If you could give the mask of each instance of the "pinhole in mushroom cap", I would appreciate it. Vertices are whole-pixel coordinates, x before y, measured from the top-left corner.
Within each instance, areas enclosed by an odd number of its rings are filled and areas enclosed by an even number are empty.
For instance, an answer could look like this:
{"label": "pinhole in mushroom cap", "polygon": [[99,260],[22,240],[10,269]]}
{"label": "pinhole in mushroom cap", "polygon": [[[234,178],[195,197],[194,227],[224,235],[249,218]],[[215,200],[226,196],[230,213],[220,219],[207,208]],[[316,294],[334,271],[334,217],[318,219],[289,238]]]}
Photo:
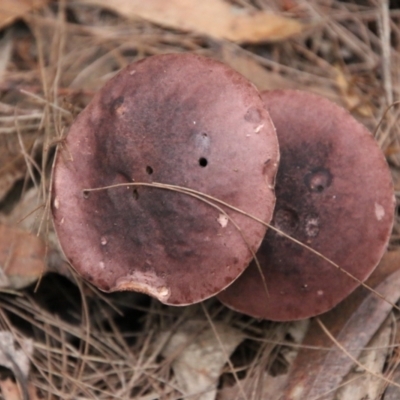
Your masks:
{"label": "pinhole in mushroom cap", "polygon": [[[276,128],[281,152],[281,160],[277,176],[276,187],[277,200],[272,225],[330,259],[359,280],[364,281],[374,269],[386,249],[393,225],[394,203],[393,186],[389,169],[383,154],[371,134],[345,110],[322,97],[305,92],[288,90],[265,92],[261,94]],[[258,318],[277,320],[296,320],[320,314],[332,308],[358,286],[358,282],[314,253],[273,230],[269,230],[257,254],[268,289],[267,295],[259,271],[254,263],[227,289],[218,296],[223,303],[234,309]]]}
{"label": "pinhole in mushroom cap", "polygon": [[[219,62],[189,54],[171,54],[151,57],[128,66],[107,83],[75,121],[57,154],[54,166],[52,196],[52,212],[57,233],[65,254],[75,269],[86,279],[104,291],[135,290],[149,294],[168,304],[182,305],[197,302],[214,295],[227,286],[240,275],[252,259],[251,251],[257,250],[265,233],[265,227],[249,218],[223,207],[223,211],[189,195],[159,188],[128,185],[134,182],[171,184],[190,188],[217,198],[269,222],[272,216],[275,199],[273,188],[279,155],[275,131],[260,96],[252,85],[239,74]],[[103,187],[116,184],[123,186],[85,193],[83,189]],[[225,212],[237,223],[243,233],[238,231]]]}

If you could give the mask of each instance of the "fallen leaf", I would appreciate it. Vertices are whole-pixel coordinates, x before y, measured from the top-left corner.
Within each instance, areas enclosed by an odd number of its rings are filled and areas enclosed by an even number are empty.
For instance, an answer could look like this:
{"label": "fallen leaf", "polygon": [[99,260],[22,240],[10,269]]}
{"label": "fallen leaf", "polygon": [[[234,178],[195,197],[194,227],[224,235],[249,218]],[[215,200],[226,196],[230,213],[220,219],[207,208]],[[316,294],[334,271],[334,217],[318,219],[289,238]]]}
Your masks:
{"label": "fallen leaf", "polygon": [[[273,376],[266,372],[261,374],[256,373],[254,377],[247,375],[240,383],[246,396],[245,398],[237,384],[231,387],[226,387],[220,390],[218,394],[218,400],[244,400],[256,398],[271,400],[276,400],[280,399],[280,395],[287,384],[288,374],[284,374]],[[274,331],[277,336],[274,340],[283,341],[285,337],[291,343],[296,344],[293,347],[285,346],[280,350],[280,355],[290,366],[299,351],[298,345],[303,341],[309,327],[310,319],[305,319],[291,322],[287,324],[279,324],[280,329],[274,328]],[[255,396],[255,386],[258,390]]]}
{"label": "fallen leaf", "polygon": [[[25,175],[26,165],[22,155],[16,155],[13,157],[8,151],[7,154],[5,150],[7,147],[8,137],[0,137],[0,159],[2,160],[2,164],[0,166],[0,201],[4,199],[4,198],[17,180],[21,179]],[[5,152],[4,157],[2,156]]]}
{"label": "fallen leaf", "polygon": [[0,387],[5,400],[16,400],[29,399],[33,400],[37,399],[35,388],[31,385],[28,384],[28,377],[30,369],[30,358],[33,353],[33,341],[30,339],[22,339],[18,341],[18,347],[17,349],[13,334],[8,331],[0,331],[0,366],[4,367],[12,371],[16,381],[16,383],[9,379],[0,380]]}
{"label": "fallen leaf", "polygon": [[[286,375],[281,375],[273,377],[265,372],[263,379],[260,379],[263,387],[263,392],[258,394],[262,399],[267,400],[276,400],[280,399],[280,395],[283,391],[284,387],[286,383]],[[254,398],[254,396],[252,397],[250,393],[246,398],[241,395],[236,384],[232,387],[229,387],[221,389],[218,394],[217,400],[246,400]]]}
{"label": "fallen leaf", "polygon": [[386,361],[386,376],[395,384],[389,384],[384,392],[382,396],[382,400],[396,400],[400,399],[400,340],[400,322],[395,313],[396,317],[395,328],[395,332],[393,335],[391,344],[394,345],[392,353]]}
{"label": "fallen leaf", "polygon": [[307,27],[299,21],[263,11],[250,12],[246,10],[237,8],[222,0],[145,0],[115,0],[111,2],[107,0],[82,0],[82,3],[95,5],[110,9],[130,19],[138,17],[171,28],[208,35],[217,39],[226,39],[236,42],[253,42],[280,41],[303,32]]}
{"label": "fallen leaf", "polygon": [[37,232],[41,224],[43,224],[44,201],[41,199],[42,191],[39,186],[26,189],[10,212],[6,213],[0,213],[0,225],[3,224],[10,226],[18,226],[20,229],[31,232]]}
{"label": "fallen leaf", "polygon": [[29,12],[35,9],[38,9],[46,5],[50,0],[1,0],[0,7],[0,29],[12,23],[17,19],[22,17]]}
{"label": "fallen leaf", "polygon": [[[20,232],[25,231],[25,235],[32,236],[31,232],[37,232],[41,229],[47,247],[45,260],[46,262],[46,270],[41,264],[36,262],[30,269],[33,274],[26,279],[26,284],[32,283],[45,272],[52,272],[60,274],[66,277],[72,281],[75,281],[69,264],[65,258],[61,249],[52,224],[50,220],[50,214],[44,215],[44,202],[41,198],[41,189],[38,187],[32,187],[24,192],[22,196],[11,212],[6,215],[0,214],[0,226],[18,226]],[[27,243],[32,240],[36,243],[35,247],[38,254],[42,253],[44,246],[41,239],[34,235],[33,238],[29,239]],[[8,283],[14,288],[22,287],[26,285],[19,276],[20,284],[11,281],[7,278]],[[6,274],[1,275],[0,269],[0,278]],[[0,257],[0,268],[1,266],[1,255]],[[0,243],[0,253],[2,247]],[[8,271],[9,275],[13,271]]]}
{"label": "fallen leaf", "polygon": [[289,80],[280,75],[276,72],[272,72],[263,67],[253,59],[246,55],[241,48],[227,44],[222,44],[217,51],[218,57],[220,61],[228,65],[240,73],[254,84],[260,91],[264,90],[285,89],[294,89],[299,87],[295,82]]}
{"label": "fallen leaf", "polygon": [[5,400],[22,400],[22,395],[17,383],[12,381],[10,378],[4,380],[0,380],[0,388]]}
{"label": "fallen leaf", "polygon": [[[22,394],[18,384],[9,378],[4,380],[0,380],[0,388],[4,398],[4,400],[25,400],[27,397]],[[29,397],[27,398],[30,400],[39,400],[36,388],[32,384],[28,384],[27,390],[26,391]]]}
{"label": "fallen leaf", "polygon": [[[338,306],[329,312],[321,316],[320,319],[326,328],[343,347],[347,349],[353,358],[358,358],[362,350],[381,326],[392,309],[392,305],[387,302],[395,303],[400,296],[400,250],[385,255],[380,265],[368,281],[367,284],[373,287],[379,282],[375,290],[383,296],[388,302],[381,299],[364,287],[359,288]],[[351,369],[353,362],[346,354],[335,346],[330,339],[321,329],[318,322],[314,320],[302,345],[324,348],[321,350],[312,350],[305,348],[301,350],[292,366],[288,379],[288,383],[282,399],[289,400],[315,399],[324,400],[332,399],[334,395],[334,390]]]}
{"label": "fallen leaf", "polygon": [[25,148],[28,153],[31,151],[32,147],[37,139],[38,134],[24,131],[26,125],[20,125],[20,123],[16,121],[17,116],[5,117],[0,117],[1,124],[0,129],[0,200],[1,202],[16,182],[16,181],[24,177],[27,169],[27,164],[24,158],[20,143],[17,134],[17,125],[21,132],[21,139]]}
{"label": "fallen leaf", "polygon": [[262,91],[267,90],[281,90],[292,89],[309,91],[328,98],[333,101],[346,108],[346,105],[336,89],[328,85],[324,86],[318,85],[311,85],[303,82],[300,75],[298,73],[293,76],[280,74],[279,71],[270,71],[259,63],[246,50],[235,44],[226,42],[222,42],[215,45],[213,51],[217,59],[239,72],[256,86],[258,90]]}
{"label": "fallen leaf", "polygon": [[372,107],[363,100],[362,93],[358,93],[354,84],[347,77],[344,70],[338,65],[334,66],[336,73],[336,84],[341,94],[344,101],[345,105],[349,110],[357,112],[360,116],[372,118],[373,112]]}
{"label": "fallen leaf", "polygon": [[1,80],[6,70],[10,60],[12,52],[12,31],[8,30],[0,41],[0,80]]}
{"label": "fallen leaf", "polygon": [[[400,398],[400,388],[397,386],[393,385],[389,385],[386,390],[382,398],[382,400],[399,400]],[[397,368],[393,375],[392,377],[391,375],[391,380],[398,384],[400,384],[400,368]]]}
{"label": "fallen leaf", "polygon": [[[337,392],[335,400],[353,400],[378,399],[380,394],[385,383],[378,376],[372,376],[361,369],[357,367],[347,375],[342,381],[346,383]],[[384,367],[390,347],[389,347],[392,334],[392,322],[389,317],[386,321],[368,344],[368,349],[363,350],[358,360],[367,369],[379,375],[383,372]]]}
{"label": "fallen leaf", "polygon": [[33,343],[31,339],[24,339],[18,342],[18,345],[22,347],[16,350],[13,334],[7,331],[0,331],[0,365],[11,370],[14,374],[17,380],[26,380],[29,374],[30,366],[29,358],[33,352]]}
{"label": "fallen leaf", "polygon": [[42,275],[45,270],[45,263],[46,247],[44,242],[34,234],[22,230],[15,227],[0,224],[0,288],[15,289],[20,289],[36,281]]}
{"label": "fallen leaf", "polygon": [[[163,356],[173,358],[172,367],[177,380],[179,389],[193,400],[214,400],[216,396],[218,380],[222,370],[227,361],[226,357],[230,355],[243,339],[243,335],[237,330],[223,323],[214,323],[219,340],[210,326],[205,326],[205,321],[191,321],[189,320],[171,337],[163,351]],[[224,344],[224,349],[221,348],[220,342]]]}
{"label": "fallen leaf", "polygon": [[[289,329],[287,330],[286,337],[291,338],[294,344],[301,344],[303,341],[309,329],[310,325],[310,319],[300,320],[291,322]],[[295,346],[291,347],[284,347],[281,351],[281,356],[284,358],[288,365],[292,365],[299,351],[299,347]]]}

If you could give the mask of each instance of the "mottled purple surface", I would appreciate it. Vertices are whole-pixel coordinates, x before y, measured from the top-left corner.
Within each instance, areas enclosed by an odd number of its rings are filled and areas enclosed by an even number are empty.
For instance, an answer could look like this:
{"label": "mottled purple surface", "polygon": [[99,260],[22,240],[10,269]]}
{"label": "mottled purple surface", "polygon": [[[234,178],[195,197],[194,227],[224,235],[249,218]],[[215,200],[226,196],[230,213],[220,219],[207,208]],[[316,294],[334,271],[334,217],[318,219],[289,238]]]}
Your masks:
{"label": "mottled purple surface", "polygon": [[[280,145],[281,160],[277,176],[276,189],[277,202],[272,224],[276,227],[319,252],[361,280],[365,280],[377,265],[386,248],[392,229],[394,209],[394,197],[392,180],[385,158],[371,134],[346,111],[326,99],[309,93],[297,91],[265,91],[262,96],[276,128]],[[325,312],[333,307],[357,287],[358,283],[315,254],[269,229],[257,255],[269,290],[267,296],[257,267],[253,263],[235,283],[219,295],[220,300],[234,309],[258,318],[277,320],[292,320],[305,318]]]}
{"label": "mottled purple surface", "polygon": [[[262,100],[254,87],[236,72],[213,60],[187,54],[155,56],[129,66],[107,83],[75,121],[57,154],[54,169],[52,208],[56,230],[64,252],[75,269],[86,279],[104,291],[135,290],[150,294],[169,304],[190,304],[214,295],[231,283],[248,265],[252,257],[248,246],[231,222],[226,222],[219,211],[199,200],[186,195],[156,188],[127,186],[83,194],[84,189],[102,187],[119,183],[144,182],[158,182],[183,186],[214,196],[268,222],[271,218],[275,199],[272,188],[279,156],[276,134]],[[251,219],[226,209],[241,228],[252,251],[257,250],[265,233],[265,227]]]}

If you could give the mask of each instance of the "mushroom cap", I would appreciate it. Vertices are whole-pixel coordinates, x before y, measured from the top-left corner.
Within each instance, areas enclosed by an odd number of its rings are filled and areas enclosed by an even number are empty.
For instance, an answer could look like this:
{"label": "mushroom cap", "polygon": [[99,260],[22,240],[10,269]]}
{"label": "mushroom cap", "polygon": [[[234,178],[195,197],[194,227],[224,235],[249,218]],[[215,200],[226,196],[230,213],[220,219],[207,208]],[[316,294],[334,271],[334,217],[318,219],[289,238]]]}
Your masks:
{"label": "mushroom cap", "polygon": [[237,278],[248,265],[265,235],[265,227],[240,214],[224,209],[240,227],[245,239],[223,212],[196,198],[175,191],[143,186],[126,186],[84,193],[84,189],[136,182],[171,184],[190,188],[215,197],[269,222],[272,216],[275,199],[273,188],[279,155],[275,130],[258,92],[245,78],[221,63],[195,55],[185,54],[170,54],[151,57],[128,66],[107,83],[94,97],[72,125],[66,138],[58,150],[53,168],[52,213],[58,238],[67,258],[79,274],[103,291],[132,290],[148,293],[166,304],[181,305],[194,303],[215,295]]}
{"label": "mushroom cap", "polygon": [[[276,182],[276,194],[277,200],[272,225],[320,253],[363,282],[377,265],[387,246],[392,228],[395,202],[391,175],[384,156],[370,132],[345,110],[322,97],[306,92],[287,90],[281,91],[262,92],[262,97],[275,125],[280,145],[281,159]],[[235,283],[217,296],[224,304],[236,310],[255,317],[279,321],[303,319],[322,313],[332,308],[356,288],[359,283],[308,249],[269,229],[257,254],[268,290],[267,295],[254,261]]]}

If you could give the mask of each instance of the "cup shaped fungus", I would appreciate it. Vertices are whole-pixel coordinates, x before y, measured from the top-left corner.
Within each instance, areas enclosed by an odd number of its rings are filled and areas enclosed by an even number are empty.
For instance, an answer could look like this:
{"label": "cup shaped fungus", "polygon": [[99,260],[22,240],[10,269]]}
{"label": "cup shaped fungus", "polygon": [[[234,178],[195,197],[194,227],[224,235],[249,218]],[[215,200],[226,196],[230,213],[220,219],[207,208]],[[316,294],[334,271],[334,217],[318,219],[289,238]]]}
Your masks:
{"label": "cup shaped fungus", "polygon": [[386,249],[392,229],[395,203],[391,175],[385,159],[373,136],[345,110],[324,98],[305,92],[288,90],[261,93],[276,128],[281,152],[281,157],[276,184],[276,194],[277,200],[272,225],[281,231],[318,252],[352,275],[354,279],[315,253],[275,231],[269,229],[257,255],[268,290],[267,294],[260,278],[260,272],[254,263],[228,288],[217,297],[230,308],[255,317],[280,321],[306,318],[328,311],[348,295],[371,274]]}
{"label": "cup shaped fungus", "polygon": [[[247,267],[265,234],[265,226],[220,204],[216,207],[198,194],[170,187],[159,187],[159,183],[188,188],[214,197],[268,222],[272,219],[275,198],[273,189],[279,156],[278,145],[275,130],[258,92],[243,76],[218,62],[192,54],[170,54],[151,57],[128,66],[107,83],[94,97],[72,125],[65,140],[58,149],[53,169],[52,198],[52,211],[56,232],[66,257],[79,274],[103,291],[134,290],[150,294],[166,304],[181,305],[198,302],[216,294],[233,282]],[[97,191],[88,191],[95,188],[104,188]]]}

